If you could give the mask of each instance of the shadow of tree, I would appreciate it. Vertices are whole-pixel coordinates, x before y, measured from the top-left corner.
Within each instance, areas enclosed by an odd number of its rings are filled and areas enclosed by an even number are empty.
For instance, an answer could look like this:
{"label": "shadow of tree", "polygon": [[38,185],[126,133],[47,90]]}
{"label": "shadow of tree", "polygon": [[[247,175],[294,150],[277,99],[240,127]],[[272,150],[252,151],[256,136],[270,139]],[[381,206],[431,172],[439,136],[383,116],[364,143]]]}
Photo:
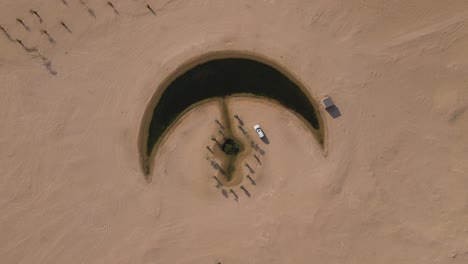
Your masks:
{"label": "shadow of tree", "polygon": [[9,41],[15,41],[8,32],[3,26],[0,26],[0,29],[4,34]]}

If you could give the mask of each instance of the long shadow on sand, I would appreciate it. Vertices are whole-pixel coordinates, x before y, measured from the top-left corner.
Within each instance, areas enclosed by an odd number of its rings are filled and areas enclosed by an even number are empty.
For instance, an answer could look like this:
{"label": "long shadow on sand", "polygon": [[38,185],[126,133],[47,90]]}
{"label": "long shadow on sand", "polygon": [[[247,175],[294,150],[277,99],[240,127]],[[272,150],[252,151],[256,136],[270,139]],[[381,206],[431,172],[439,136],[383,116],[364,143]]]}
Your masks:
{"label": "long shadow on sand", "polygon": [[15,41],[6,29],[7,28],[5,28],[2,26],[0,26],[0,29],[8,40],[11,41]]}
{"label": "long shadow on sand", "polygon": [[334,106],[331,106],[327,108],[326,107],[326,111],[330,114],[331,117],[335,119],[341,117],[342,114],[341,113],[339,109],[336,105],[332,105]]}

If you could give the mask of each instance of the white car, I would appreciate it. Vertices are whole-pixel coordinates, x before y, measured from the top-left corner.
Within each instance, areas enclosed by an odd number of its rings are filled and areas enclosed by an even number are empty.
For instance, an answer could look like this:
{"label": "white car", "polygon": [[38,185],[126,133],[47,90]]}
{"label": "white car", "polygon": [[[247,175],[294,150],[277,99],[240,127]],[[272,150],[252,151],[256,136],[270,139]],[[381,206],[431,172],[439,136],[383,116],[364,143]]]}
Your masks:
{"label": "white car", "polygon": [[257,133],[258,134],[260,138],[264,138],[265,136],[265,135],[263,131],[259,125],[257,124],[253,126],[255,127],[254,128]]}

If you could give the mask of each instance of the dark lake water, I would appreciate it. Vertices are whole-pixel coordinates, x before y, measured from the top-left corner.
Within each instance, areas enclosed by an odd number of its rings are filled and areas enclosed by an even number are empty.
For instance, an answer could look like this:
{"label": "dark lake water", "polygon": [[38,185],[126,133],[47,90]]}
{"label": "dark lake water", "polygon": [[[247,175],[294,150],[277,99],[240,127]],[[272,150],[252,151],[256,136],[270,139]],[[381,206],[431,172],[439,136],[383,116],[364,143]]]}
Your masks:
{"label": "dark lake water", "polygon": [[147,155],[150,155],[155,145],[174,120],[190,106],[205,99],[241,94],[248,94],[270,98],[301,115],[315,129],[319,129],[319,123],[315,109],[309,99],[298,86],[279,71],[270,66],[254,60],[253,59],[217,59],[196,66],[174,80],[162,94],[154,110],[149,129],[147,151]]}

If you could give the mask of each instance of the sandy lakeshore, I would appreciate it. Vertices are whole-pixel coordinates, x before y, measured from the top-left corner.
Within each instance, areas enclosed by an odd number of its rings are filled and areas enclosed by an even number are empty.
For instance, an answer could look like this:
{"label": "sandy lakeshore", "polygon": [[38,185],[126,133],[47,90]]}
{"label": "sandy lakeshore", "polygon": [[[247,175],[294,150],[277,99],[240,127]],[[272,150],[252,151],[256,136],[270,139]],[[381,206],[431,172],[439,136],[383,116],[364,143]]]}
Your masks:
{"label": "sandy lakeshore", "polygon": [[[115,1],[43,0],[1,0],[0,9],[0,263],[138,263],[149,264],[184,263],[208,264],[321,263],[390,264],[468,264],[468,70],[468,2],[460,0],[371,1],[355,0],[209,0]],[[225,98],[234,135],[246,147],[235,162],[236,184],[219,184],[215,178],[224,176],[215,165],[225,166],[213,137],[221,141],[223,132],[216,120],[225,121],[216,100],[200,104],[186,113],[172,126],[151,158],[151,181],[146,180],[141,164],[141,138],[145,112],[161,84],[175,72],[184,71],[187,62],[213,52],[254,54],[274,62],[300,82],[317,104],[322,96],[332,96],[341,116],[333,116],[322,108],[315,109],[323,120],[324,141],[323,145],[298,115],[273,102],[251,97]],[[259,123],[268,137],[268,144],[259,139],[253,127]]]}

